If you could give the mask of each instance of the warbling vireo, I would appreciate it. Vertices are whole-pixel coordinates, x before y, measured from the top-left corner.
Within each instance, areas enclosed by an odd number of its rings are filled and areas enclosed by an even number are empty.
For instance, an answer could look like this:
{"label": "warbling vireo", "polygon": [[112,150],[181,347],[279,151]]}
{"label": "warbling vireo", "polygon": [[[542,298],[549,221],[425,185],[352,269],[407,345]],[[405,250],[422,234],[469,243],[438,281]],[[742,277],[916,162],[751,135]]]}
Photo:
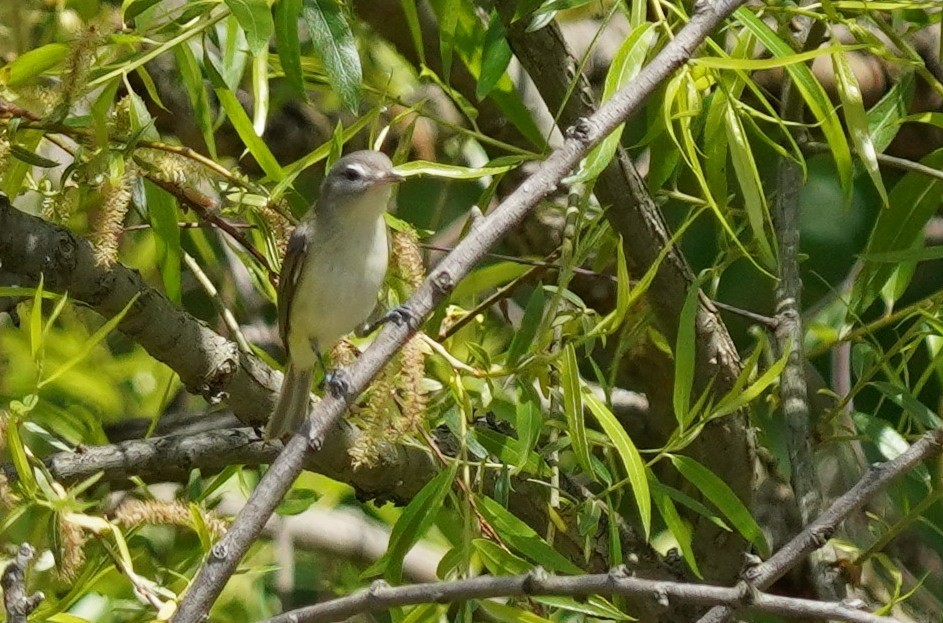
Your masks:
{"label": "warbling vireo", "polygon": [[[389,250],[384,214],[391,200],[392,186],[404,179],[394,172],[391,160],[383,153],[365,150],[352,153],[338,160],[327,173],[316,204],[303,218],[291,236],[283,262],[278,287],[278,318],[280,335],[288,356],[281,392],[266,431],[267,438],[279,438],[297,431],[308,413],[310,387],[314,366],[323,362],[323,353],[339,339],[365,321],[376,305],[378,293],[386,274]],[[344,393],[343,380],[325,370],[326,384],[334,396]]]}

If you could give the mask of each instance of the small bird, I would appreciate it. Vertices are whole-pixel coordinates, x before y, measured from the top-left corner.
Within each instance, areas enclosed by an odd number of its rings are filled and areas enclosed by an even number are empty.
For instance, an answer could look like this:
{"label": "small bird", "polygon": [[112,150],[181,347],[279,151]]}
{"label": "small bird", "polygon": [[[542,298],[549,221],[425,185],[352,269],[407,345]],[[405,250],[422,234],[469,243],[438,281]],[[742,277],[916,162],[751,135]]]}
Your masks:
{"label": "small bird", "polygon": [[282,387],[272,416],[266,430],[266,438],[274,439],[295,433],[307,417],[312,371],[319,362],[325,373],[325,384],[336,398],[345,392],[343,379],[327,371],[323,361],[324,350],[365,321],[376,306],[378,293],[386,274],[389,251],[384,214],[391,200],[393,185],[404,179],[394,171],[392,161],[382,152],[363,150],[342,157],[331,167],[322,184],[316,205],[305,215],[291,236],[283,262],[278,287],[278,312],[279,332],[288,356]]}

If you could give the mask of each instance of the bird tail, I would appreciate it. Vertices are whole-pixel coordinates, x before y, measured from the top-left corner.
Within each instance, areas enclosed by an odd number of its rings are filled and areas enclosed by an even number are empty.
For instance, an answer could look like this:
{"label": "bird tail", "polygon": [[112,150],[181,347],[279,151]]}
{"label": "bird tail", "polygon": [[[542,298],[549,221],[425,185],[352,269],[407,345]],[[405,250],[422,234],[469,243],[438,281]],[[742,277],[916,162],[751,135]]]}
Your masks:
{"label": "bird tail", "polygon": [[268,423],[265,436],[269,439],[278,439],[296,433],[308,414],[310,388],[312,376],[312,368],[301,369],[296,367],[289,362],[284,374],[283,382],[274,412]]}

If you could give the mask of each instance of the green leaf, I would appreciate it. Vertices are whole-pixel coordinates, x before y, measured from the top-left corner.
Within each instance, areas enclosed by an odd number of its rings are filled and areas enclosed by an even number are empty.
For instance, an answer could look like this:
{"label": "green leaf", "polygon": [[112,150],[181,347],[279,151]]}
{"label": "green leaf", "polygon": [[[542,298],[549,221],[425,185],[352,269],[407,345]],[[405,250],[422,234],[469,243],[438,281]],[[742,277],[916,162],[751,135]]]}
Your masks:
{"label": "green leaf", "polygon": [[43,157],[28,149],[18,144],[10,144],[10,154],[16,159],[29,165],[44,168],[52,168],[60,166],[59,162]]}
{"label": "green leaf", "polygon": [[696,346],[696,316],[699,308],[700,280],[696,280],[689,288],[679,319],[674,357],[675,369],[673,388],[673,405],[675,417],[681,430],[685,430],[690,422],[691,410],[690,400],[694,381],[694,377]]}
{"label": "green leaf", "polygon": [[438,19],[440,46],[440,53],[442,68],[442,78],[445,84],[449,84],[450,80],[453,50],[455,46],[456,34],[461,7],[461,0],[442,0],[440,9],[436,11]]}
{"label": "green leaf", "polygon": [[725,114],[725,131],[737,180],[743,194],[744,207],[746,211],[751,232],[759,246],[762,261],[768,266],[773,266],[777,263],[768,232],[772,229],[769,209],[753,150],[748,140],[740,118],[731,102],[728,99]]}
{"label": "green leaf", "polygon": [[278,0],[274,7],[275,35],[277,49],[282,69],[288,82],[296,92],[306,98],[306,91],[302,72],[300,44],[298,34],[298,22],[302,9],[302,0]]}
{"label": "green leaf", "polygon": [[30,315],[30,340],[31,356],[35,359],[42,346],[42,300],[44,280],[44,276],[41,272],[39,282],[37,285],[33,300],[33,303]]}
{"label": "green leaf", "polygon": [[864,106],[860,87],[847,58],[845,50],[839,49],[832,54],[832,62],[836,77],[839,96],[841,101],[846,125],[856,152],[869,176],[877,189],[885,206],[888,198],[877,159],[877,152],[871,135],[867,116]]}
{"label": "green leaf", "polygon": [[868,128],[876,150],[881,153],[888,147],[898,133],[902,120],[906,117],[913,92],[914,84],[913,75],[905,74],[900,81],[896,82],[878,102],[867,112]]}
{"label": "green leaf", "polygon": [[769,547],[761,530],[749,511],[724,481],[711,471],[695,460],[684,456],[676,455],[670,455],[670,460],[677,470],[706,498],[723,514],[748,542],[754,545],[764,558],[770,556]]}
{"label": "green leaf", "polygon": [[174,56],[177,70],[193,111],[195,121],[200,131],[208,152],[212,158],[217,159],[216,150],[213,114],[207,90],[199,64],[190,47],[186,45],[174,46]]}
{"label": "green leaf", "polygon": [[543,417],[540,407],[535,400],[521,399],[515,406],[515,422],[517,434],[518,446],[517,458],[507,462],[512,464],[518,470],[523,469],[529,465],[529,460],[531,456],[542,431]]}
{"label": "green leaf", "polygon": [[420,65],[426,65],[425,52],[421,25],[416,0],[399,0],[402,7],[415,51],[419,59]]}
{"label": "green leaf", "polygon": [[225,4],[229,7],[239,24],[245,32],[250,51],[254,56],[267,49],[269,40],[274,31],[274,22],[266,0],[224,0]]}
{"label": "green leaf", "polygon": [[[652,23],[644,23],[632,31],[622,44],[613,58],[606,77],[602,99],[604,102],[638,75],[652,45],[657,40],[657,33]],[[586,182],[597,178],[613,158],[619,145],[625,124],[621,124],[587,155],[574,179],[581,182]]]}
{"label": "green leaf", "polygon": [[145,179],[145,194],[147,201],[147,214],[157,241],[157,260],[166,294],[170,300],[179,303],[181,294],[181,266],[182,254],[180,230],[177,223],[177,208],[176,199],[159,187]]}
{"label": "green leaf", "polygon": [[18,426],[11,422],[5,428],[5,435],[6,447],[17,474],[18,480],[28,497],[33,498],[35,496],[38,486],[29,461],[25,445],[23,443]]}
{"label": "green leaf", "polygon": [[235,95],[229,89],[216,87],[215,91],[223,108],[246,147],[269,178],[276,181],[280,181],[284,175],[284,172],[264,141],[257,135],[250,119]]}
{"label": "green leaf", "polygon": [[303,0],[302,14],[316,51],[324,67],[329,82],[344,104],[352,112],[356,112],[359,104],[361,84],[363,80],[361,62],[354,37],[343,11],[343,5],[336,0]]}
{"label": "green leaf", "polygon": [[[717,405],[711,412],[711,418],[722,417],[741,409],[761,395],[767,388],[779,378],[788,360],[789,354],[788,350],[753,383],[745,389],[740,392],[739,383],[740,379],[735,387],[719,401]],[[748,373],[745,366],[744,374]]]}
{"label": "green leaf", "polygon": [[543,287],[538,286],[534,290],[528,302],[518,330],[514,332],[511,342],[508,348],[507,361],[507,367],[512,368],[517,365],[521,358],[528,350],[533,342],[541,323],[546,303],[546,297]]}
{"label": "green leaf", "polygon": [[637,448],[622,426],[607,406],[597,399],[591,392],[584,388],[583,402],[594,415],[605,433],[613,444],[627,474],[646,539],[648,539],[651,529],[651,497],[646,467]]}
{"label": "green leaf", "polygon": [[881,381],[870,383],[886,397],[902,409],[925,430],[931,430],[943,426],[943,420],[934,411],[924,404],[905,387]]}
{"label": "green leaf", "polygon": [[589,596],[584,601],[562,596],[530,596],[531,601],[548,606],[588,615],[599,619],[615,621],[632,621],[636,619],[622,612],[606,599],[599,596]]}
{"label": "green leaf", "polygon": [[488,96],[504,74],[511,60],[512,52],[506,38],[506,33],[501,19],[496,10],[492,12],[482,45],[482,52],[481,67],[476,88],[476,97],[480,100]]}
{"label": "green leaf", "polygon": [[141,293],[136,293],[122,310],[108,321],[92,335],[83,342],[79,352],[63,364],[54,372],[48,377],[40,381],[37,386],[39,389],[54,381],[80,363],[88,356],[91,351],[115,329],[138,299]]}
{"label": "green leaf", "polygon": [[494,500],[488,497],[482,496],[477,499],[479,511],[495,530],[498,534],[509,546],[550,571],[576,574],[583,573],[583,571],[546,542],[531,528]]}
{"label": "green leaf", "polygon": [[[838,116],[824,89],[815,77],[807,63],[791,63],[784,67],[801,95],[809,111],[814,117],[830,148],[847,202],[851,199],[853,171],[850,149]],[[795,54],[792,48],[784,41],[764,22],[746,7],[740,7],[735,13],[736,19],[746,28],[778,59],[787,59]]]}
{"label": "green leaf", "polygon": [[455,165],[450,165],[420,160],[411,161],[396,166],[394,171],[406,177],[425,175],[436,178],[456,180],[471,180],[480,179],[484,177],[502,174],[519,166],[524,159],[513,158],[509,163],[492,166],[488,165],[481,167],[467,167]]}
{"label": "green leaf", "polygon": [[127,22],[125,23],[131,22],[139,15],[148,9],[160,2],[160,0],[135,0],[129,3],[127,0],[123,3],[122,12],[122,21]]}
{"label": "green leaf", "polygon": [[[879,212],[863,255],[867,257],[886,253],[907,251],[920,241],[920,236],[927,221],[936,213],[943,182],[929,178],[917,172],[909,172],[894,185],[888,196],[888,207]],[[871,305],[900,266],[883,263],[866,262],[854,284],[851,306],[858,315]],[[943,168],[943,150],[937,150],[921,160],[922,164],[935,168]]]}
{"label": "green leaf", "polygon": [[550,620],[526,610],[488,600],[481,600],[478,605],[484,613],[491,619],[501,623],[552,623]]}
{"label": "green leaf", "polygon": [[594,474],[591,459],[584,418],[581,386],[575,349],[572,343],[567,343],[564,347],[563,355],[560,361],[560,368],[565,415],[572,448],[580,465],[586,474],[592,478]]}
{"label": "green leaf", "polygon": [[64,43],[50,43],[26,52],[22,54],[8,64],[0,68],[0,83],[12,87],[20,85],[40,75],[63,62],[70,55],[71,47]]}
{"label": "green leaf", "polygon": [[480,557],[486,569],[493,575],[517,575],[525,573],[533,568],[532,564],[523,559],[508,552],[503,548],[487,539],[472,539],[472,545]]}
{"label": "green leaf", "polygon": [[284,498],[276,509],[276,513],[281,516],[289,516],[299,514],[308,510],[320,497],[316,490],[304,488],[292,488]]}
{"label": "green leaf", "polygon": [[402,577],[403,560],[410,549],[425,533],[433,523],[439,510],[452,487],[458,463],[454,462],[450,468],[442,471],[431,480],[413,497],[392,529],[387,550],[381,558],[363,572],[363,576],[367,577],[381,573],[391,582],[399,582]]}
{"label": "green leaf", "polygon": [[663,489],[662,485],[656,481],[651,489],[654,502],[669,531],[677,543],[686,562],[698,578],[703,578],[697,565],[692,546],[692,534],[690,528],[680,516],[672,500]]}

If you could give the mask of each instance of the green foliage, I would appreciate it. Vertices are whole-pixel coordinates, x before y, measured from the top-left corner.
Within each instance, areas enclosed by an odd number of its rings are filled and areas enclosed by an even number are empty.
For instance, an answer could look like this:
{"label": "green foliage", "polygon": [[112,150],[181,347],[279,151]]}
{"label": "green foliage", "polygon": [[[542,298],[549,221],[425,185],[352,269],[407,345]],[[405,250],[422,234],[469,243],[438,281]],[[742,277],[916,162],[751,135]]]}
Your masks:
{"label": "green foliage", "polygon": [[[854,456],[840,476],[846,489],[868,462],[898,457],[922,431],[938,427],[943,378],[941,249],[926,240],[943,198],[943,151],[937,147],[903,173],[887,167],[903,132],[943,130],[943,112],[918,109],[922,95],[943,90],[908,41],[912,30],[940,20],[931,3],[830,2],[743,7],[657,90],[642,108],[597,145],[526,223],[452,289],[393,368],[397,383],[376,384],[354,408],[329,447],[297,481],[276,511],[286,523],[337,508],[390,536],[381,556],[308,550],[296,542],[294,587],[279,595],[276,539],[261,537],[211,615],[241,622],[271,617],[283,605],[353,592],[378,575],[395,584],[428,577],[410,561],[413,547],[436,550],[439,579],[549,571],[568,575],[635,562],[635,552],[653,551],[711,583],[722,561],[752,549],[767,557],[776,543],[746,490],[735,489],[722,447],[705,447],[705,432],[726,428],[738,417],[757,431],[765,466],[774,476],[790,473],[777,382],[796,352],[772,354],[770,322],[781,252],[773,216],[776,170],[783,158],[798,161],[808,178],[802,190],[804,322],[812,404],[817,457]],[[42,271],[9,279],[0,260],[0,304],[15,301],[16,319],[0,314],[0,546],[27,541],[53,556],[33,576],[47,597],[34,619],[68,622],[166,619],[224,526],[211,509],[229,509],[257,486],[263,466],[195,460],[175,488],[154,488],[131,452],[123,465],[65,480],[49,457],[71,461],[88,447],[176,434],[222,408],[205,402],[235,365],[279,366],[274,284],[291,223],[314,201],[323,166],[353,148],[383,148],[405,178],[389,227],[416,235],[428,248],[397,248],[380,308],[401,304],[456,239],[478,236],[473,204],[486,215],[516,187],[557,142],[549,120],[564,114],[522,83],[509,36],[561,24],[622,25],[621,38],[607,51],[603,36],[566,41],[580,52],[573,67],[605,61],[593,94],[579,93],[571,78],[567,97],[607,101],[629,88],[689,20],[690,2],[531,1],[485,8],[468,0],[400,1],[389,10],[341,0],[132,0],[116,3],[26,1],[0,9],[0,24],[16,9],[25,26],[0,49],[0,186],[20,209],[60,227],[65,254],[72,239],[93,241],[101,265],[127,264],[153,289],[116,305],[106,299],[114,272],[85,296],[70,286],[69,256],[44,259]],[[867,535],[849,533],[838,543],[853,563],[883,579],[888,602],[907,601],[915,590],[943,591],[943,577],[931,569],[914,582],[890,543],[905,534],[922,561],[943,559],[939,475],[922,465],[897,483],[870,518]],[[543,597],[400,608],[391,621],[550,621],[633,620],[644,613],[626,599]],[[138,311],[163,296],[231,342],[221,351],[189,343],[224,360],[194,363],[147,350],[119,330],[144,331]],[[619,149],[638,164],[651,200],[599,205],[596,194]],[[790,25],[809,17],[849,33],[808,51],[793,41]],[[867,53],[890,65],[893,84],[874,97],[855,61]],[[405,443],[391,440],[402,420],[367,439],[377,403],[406,422]],[[788,78],[803,104],[802,121],[783,120],[778,85]],[[375,338],[352,336],[332,353],[336,363],[348,363]],[[656,210],[668,221],[670,245],[639,255],[661,225]],[[718,331],[717,317],[730,326],[740,357],[733,362]],[[368,446],[376,462],[352,467],[356,443]],[[138,508],[112,507],[118,490]],[[640,572],[678,572],[666,561]],[[720,530],[724,547],[700,540]]]}

